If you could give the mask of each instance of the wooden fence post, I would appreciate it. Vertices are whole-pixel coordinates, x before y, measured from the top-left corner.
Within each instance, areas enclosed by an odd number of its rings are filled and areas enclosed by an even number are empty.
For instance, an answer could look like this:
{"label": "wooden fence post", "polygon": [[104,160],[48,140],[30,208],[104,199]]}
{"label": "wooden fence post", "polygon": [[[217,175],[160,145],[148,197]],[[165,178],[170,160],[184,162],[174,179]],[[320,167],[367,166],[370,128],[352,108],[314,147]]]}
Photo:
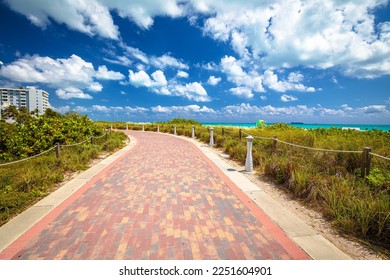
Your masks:
{"label": "wooden fence post", "polygon": [[370,171],[371,157],[370,153],[372,149],[369,147],[364,147],[363,150],[362,154],[361,177],[364,178],[368,175],[369,175]]}
{"label": "wooden fence post", "polygon": [[108,141],[108,131],[106,131],[106,141]]}
{"label": "wooden fence post", "polygon": [[225,132],[224,128],[222,128],[222,136],[224,136]]}
{"label": "wooden fence post", "polygon": [[239,129],[239,138],[241,141],[242,137],[242,129]]}
{"label": "wooden fence post", "polygon": [[60,159],[60,145],[57,141],[56,146],[56,158],[59,159]]}
{"label": "wooden fence post", "polygon": [[91,144],[94,145],[94,138],[95,137],[91,136]]}
{"label": "wooden fence post", "polygon": [[277,136],[274,136],[273,139],[272,148],[273,152],[275,152],[277,148]]}

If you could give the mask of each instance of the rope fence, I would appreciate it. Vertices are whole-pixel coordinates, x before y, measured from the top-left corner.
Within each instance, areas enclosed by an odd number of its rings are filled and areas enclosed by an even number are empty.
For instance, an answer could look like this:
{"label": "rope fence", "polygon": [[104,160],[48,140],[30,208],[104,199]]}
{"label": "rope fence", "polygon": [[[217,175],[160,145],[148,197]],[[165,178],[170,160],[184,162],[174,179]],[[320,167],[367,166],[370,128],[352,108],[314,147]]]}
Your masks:
{"label": "rope fence", "polygon": [[39,154],[23,159],[7,163],[0,164],[0,168],[2,166],[5,166],[17,163],[23,162],[31,159],[42,155],[47,153],[56,148],[56,146],[53,147]]}
{"label": "rope fence", "polygon": [[68,145],[62,144],[60,144],[60,147],[72,147],[80,145],[85,143],[89,141],[90,141],[91,138],[92,140],[92,136],[90,137],[86,140],[79,143],[71,144],[66,144]]}
{"label": "rope fence", "polygon": [[252,136],[253,138],[263,140],[278,140],[276,138],[268,137],[254,136]]}
{"label": "rope fence", "polygon": [[[279,142],[286,145],[298,148],[316,151],[325,152],[345,153],[362,154],[361,161],[361,177],[365,178],[365,176],[369,175],[371,166],[371,156],[373,156],[386,160],[390,161],[390,158],[377,154],[371,152],[371,148],[365,147],[360,151],[339,150],[335,149],[326,149],[322,148],[310,147],[291,143],[278,139],[275,135],[273,138],[269,137],[253,136],[245,132],[240,129],[239,131],[241,140],[241,134],[248,135],[247,141],[250,142],[254,139],[269,140],[273,140],[273,149],[276,150],[276,143]],[[252,158],[248,159],[245,161],[252,162]],[[252,149],[252,145],[248,145],[248,149]],[[247,157],[252,153],[250,150],[247,154]]]}
{"label": "rope fence", "polygon": [[91,144],[94,144],[93,140],[96,139],[100,139],[104,137],[106,137],[106,140],[108,140],[109,131],[106,131],[106,133],[100,136],[90,136],[88,139],[78,143],[72,144],[60,144],[58,143],[54,146],[45,151],[42,152],[36,155],[34,155],[30,157],[19,160],[14,161],[0,164],[0,167],[6,166],[30,160],[39,156],[41,156],[55,149],[56,149],[56,156],[59,160],[60,156],[60,147],[73,147],[81,145],[87,142],[91,141]]}
{"label": "rope fence", "polygon": [[370,152],[371,155],[384,159],[390,161],[390,158],[379,155],[374,153]]}
{"label": "rope fence", "polygon": [[[291,146],[299,148],[307,149],[311,150],[327,152],[331,152],[346,153],[362,153],[362,151],[355,151],[339,150],[327,149],[317,148],[305,146],[300,145],[287,142],[278,139],[274,139],[278,142]],[[271,139],[273,139],[272,137]]]}
{"label": "rope fence", "polygon": [[[248,143],[247,146],[247,150],[246,169],[251,170],[252,163],[252,159],[247,158],[252,155],[252,143],[254,139],[265,140],[273,140],[272,150],[276,150],[276,146],[277,142],[290,146],[297,148],[305,149],[314,151],[323,152],[344,153],[357,154],[361,154],[361,175],[363,178],[368,175],[369,175],[371,166],[371,157],[374,156],[386,160],[390,161],[390,158],[377,154],[371,152],[371,148],[365,147],[360,151],[356,151],[334,149],[330,149],[311,147],[292,143],[278,139],[277,136],[271,137],[265,137],[256,135],[252,135],[244,131],[240,128],[238,131],[239,139],[241,140],[243,136],[247,136],[246,138]],[[210,131],[210,147],[214,143],[214,139],[211,139],[211,137],[214,137],[214,129],[209,127]],[[235,131],[230,131],[222,127],[222,137],[226,133],[233,134]],[[247,165],[249,166],[247,169]]]}
{"label": "rope fence", "polygon": [[[311,147],[292,143],[278,139],[277,136],[271,137],[267,137],[256,135],[252,135],[246,132],[243,128],[238,128],[238,136],[241,141],[243,136],[248,136],[252,138],[251,142],[255,139],[273,141],[272,148],[276,151],[277,142],[280,142],[282,144],[297,148],[315,151],[322,152],[339,153],[362,154],[362,162],[361,166],[362,170],[362,178],[369,174],[370,170],[371,157],[374,156],[386,160],[390,161],[390,158],[380,155],[371,152],[371,148],[366,147],[359,151],[354,151],[334,149],[330,149]],[[225,134],[229,134],[230,137],[236,135],[237,131],[229,130],[224,127],[221,128],[222,136],[225,136]],[[210,146],[214,146],[214,128],[210,127],[209,126],[210,134],[213,138],[212,140],[210,136]],[[176,127],[179,127],[179,125],[171,124],[169,133],[178,134]],[[196,138],[195,137],[194,125],[192,131],[192,138]],[[142,125],[142,130],[146,129],[145,128],[145,122],[137,125]],[[157,132],[160,132],[160,124],[157,127]],[[126,130],[128,127],[126,124]],[[173,127],[173,132],[171,131]],[[247,138],[248,142],[250,140]],[[184,129],[184,125],[182,125]]]}

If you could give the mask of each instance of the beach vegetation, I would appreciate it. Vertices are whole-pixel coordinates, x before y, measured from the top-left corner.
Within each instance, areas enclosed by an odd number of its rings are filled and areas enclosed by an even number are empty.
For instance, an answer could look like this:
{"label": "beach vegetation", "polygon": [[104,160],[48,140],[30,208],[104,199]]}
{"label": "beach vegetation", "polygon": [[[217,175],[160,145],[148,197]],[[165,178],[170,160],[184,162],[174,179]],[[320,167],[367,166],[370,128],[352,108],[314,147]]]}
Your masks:
{"label": "beach vegetation", "polygon": [[[55,189],[57,185],[72,174],[86,169],[92,160],[97,159],[103,154],[109,154],[125,145],[126,136],[121,132],[111,131],[107,140],[105,136],[106,131],[95,125],[88,117],[73,113],[62,115],[49,109],[41,116],[28,114],[23,110],[12,110],[14,123],[0,122],[0,225],[6,222],[15,215],[21,212],[33,203],[45,196]],[[28,158],[46,151],[52,148],[58,143],[62,145],[73,145],[84,141],[82,145],[68,146],[61,146],[59,159],[57,158],[55,149],[34,158],[8,165],[1,165],[7,163]],[[91,136],[95,137],[93,143],[89,140]]]}
{"label": "beach vegetation", "polygon": [[168,124],[185,125],[196,125],[200,126],[202,124],[197,121],[192,119],[179,118],[175,118],[170,120],[164,123]]}

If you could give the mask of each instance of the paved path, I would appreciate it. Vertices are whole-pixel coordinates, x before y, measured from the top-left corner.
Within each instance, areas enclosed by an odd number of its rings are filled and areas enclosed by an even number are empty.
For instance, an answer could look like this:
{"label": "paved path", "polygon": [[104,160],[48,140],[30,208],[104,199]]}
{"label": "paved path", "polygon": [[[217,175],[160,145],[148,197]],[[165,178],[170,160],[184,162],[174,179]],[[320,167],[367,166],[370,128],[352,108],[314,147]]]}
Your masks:
{"label": "paved path", "polygon": [[137,144],[123,156],[99,173],[91,180],[52,211],[0,254],[0,259],[309,259],[308,255],[292,241],[285,234],[276,224],[235,185],[193,144],[180,138],[165,134],[131,131],[130,134],[137,140]]}

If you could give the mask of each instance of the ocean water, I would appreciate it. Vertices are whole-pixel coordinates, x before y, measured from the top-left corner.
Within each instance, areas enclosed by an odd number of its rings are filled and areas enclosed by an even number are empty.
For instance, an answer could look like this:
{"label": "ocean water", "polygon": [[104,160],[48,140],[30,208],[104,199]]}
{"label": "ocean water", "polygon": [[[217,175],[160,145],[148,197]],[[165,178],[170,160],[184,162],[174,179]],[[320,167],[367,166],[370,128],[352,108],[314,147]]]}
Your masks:
{"label": "ocean water", "polygon": [[[390,131],[390,125],[385,125],[363,124],[288,124],[295,127],[297,127],[306,129],[310,129],[323,128],[328,129],[333,127],[338,128],[348,128],[362,130],[374,130]],[[209,122],[205,123],[202,123],[202,125],[209,126],[224,126],[248,128],[254,128],[256,127],[256,123],[214,123]],[[265,125],[272,125],[272,123],[268,124]]]}

